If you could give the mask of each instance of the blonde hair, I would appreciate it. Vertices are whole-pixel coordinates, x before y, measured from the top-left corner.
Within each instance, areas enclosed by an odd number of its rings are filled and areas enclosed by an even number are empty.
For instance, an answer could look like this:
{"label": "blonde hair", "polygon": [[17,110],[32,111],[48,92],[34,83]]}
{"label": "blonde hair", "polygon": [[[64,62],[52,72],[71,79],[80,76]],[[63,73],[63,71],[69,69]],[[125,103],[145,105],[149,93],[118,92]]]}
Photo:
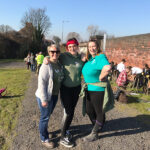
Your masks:
{"label": "blonde hair", "polygon": [[58,50],[56,51],[60,51],[59,46],[56,44],[51,44],[51,45],[47,47],[47,53],[49,51],[51,47],[54,47]]}

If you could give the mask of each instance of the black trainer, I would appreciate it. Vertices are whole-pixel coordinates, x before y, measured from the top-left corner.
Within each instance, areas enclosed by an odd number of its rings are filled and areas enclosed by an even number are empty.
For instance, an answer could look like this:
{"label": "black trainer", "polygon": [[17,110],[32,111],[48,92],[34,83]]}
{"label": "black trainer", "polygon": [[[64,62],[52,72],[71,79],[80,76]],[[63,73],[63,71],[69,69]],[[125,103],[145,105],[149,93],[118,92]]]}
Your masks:
{"label": "black trainer", "polygon": [[68,137],[69,141],[72,141],[73,136],[72,135],[67,129],[66,133],[66,137]]}
{"label": "black trainer", "polygon": [[66,136],[60,139],[60,144],[61,144],[66,147],[70,148],[74,146],[74,145],[70,140],[68,136]]}

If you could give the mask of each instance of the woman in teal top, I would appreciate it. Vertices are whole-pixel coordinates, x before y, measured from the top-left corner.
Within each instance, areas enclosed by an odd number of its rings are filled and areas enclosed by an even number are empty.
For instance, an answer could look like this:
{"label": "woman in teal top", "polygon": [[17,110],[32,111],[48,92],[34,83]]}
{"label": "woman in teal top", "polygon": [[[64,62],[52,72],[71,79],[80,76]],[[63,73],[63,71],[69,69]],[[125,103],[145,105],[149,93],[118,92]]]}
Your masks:
{"label": "woman in teal top", "polygon": [[[100,49],[98,44],[97,41],[92,40],[88,42],[88,49],[87,54],[86,56],[88,61],[85,64],[82,70],[83,78],[84,76],[85,83],[94,83],[104,81],[108,74],[111,68],[111,67],[105,55],[106,54],[100,54]],[[84,137],[84,141],[88,141],[88,142],[96,140],[98,137],[98,131],[103,125],[103,111],[102,109],[104,97],[104,91],[105,89],[106,88],[93,85],[88,85],[87,90],[86,109],[86,111],[93,125],[93,127],[92,131],[89,136]]]}

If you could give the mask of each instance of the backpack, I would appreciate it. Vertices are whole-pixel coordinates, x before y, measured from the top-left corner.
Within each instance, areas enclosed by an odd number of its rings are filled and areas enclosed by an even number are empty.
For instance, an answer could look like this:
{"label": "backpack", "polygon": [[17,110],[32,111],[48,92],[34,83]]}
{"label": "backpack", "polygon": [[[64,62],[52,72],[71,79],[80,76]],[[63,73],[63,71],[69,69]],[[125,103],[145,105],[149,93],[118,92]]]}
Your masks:
{"label": "backpack", "polygon": [[[6,89],[8,88],[1,88],[0,91],[0,98],[6,95],[7,93]],[[3,96],[2,93],[3,93],[5,92],[5,94]]]}

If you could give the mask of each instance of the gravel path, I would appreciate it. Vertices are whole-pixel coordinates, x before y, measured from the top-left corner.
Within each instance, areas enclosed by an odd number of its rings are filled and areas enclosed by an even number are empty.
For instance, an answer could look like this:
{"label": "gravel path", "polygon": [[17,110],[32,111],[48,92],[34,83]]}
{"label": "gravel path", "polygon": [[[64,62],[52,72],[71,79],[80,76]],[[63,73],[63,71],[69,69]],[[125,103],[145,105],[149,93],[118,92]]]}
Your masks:
{"label": "gravel path", "polygon": [[0,68],[26,68],[26,66],[25,62],[0,62]]}
{"label": "gravel path", "polygon": [[[73,138],[76,144],[75,147],[71,148],[70,149],[75,150],[150,150],[150,128],[137,120],[142,117],[145,119],[149,117],[149,116],[140,115],[135,117],[130,115],[124,111],[119,111],[118,106],[120,105],[116,102],[116,107],[110,111],[106,114],[107,120],[102,132],[98,134],[100,139],[91,143],[84,143],[81,138],[86,135],[90,132],[91,127],[90,122],[87,116],[83,117],[81,113],[82,102],[81,98],[77,105],[74,118],[71,127],[71,131],[74,136]],[[39,115],[39,111],[35,97],[34,93],[37,87],[37,76],[33,73],[30,81],[28,90],[26,91],[25,98],[23,101],[23,109],[18,121],[18,124],[16,128],[17,135],[14,140],[10,150],[45,150],[48,148],[43,147],[40,141],[38,129]],[[50,119],[49,126],[50,136],[52,136],[54,141],[56,145],[55,150],[64,150],[69,149],[64,147],[59,145],[60,133],[60,126],[63,112],[61,107],[60,100],[59,100],[53,113]]]}

